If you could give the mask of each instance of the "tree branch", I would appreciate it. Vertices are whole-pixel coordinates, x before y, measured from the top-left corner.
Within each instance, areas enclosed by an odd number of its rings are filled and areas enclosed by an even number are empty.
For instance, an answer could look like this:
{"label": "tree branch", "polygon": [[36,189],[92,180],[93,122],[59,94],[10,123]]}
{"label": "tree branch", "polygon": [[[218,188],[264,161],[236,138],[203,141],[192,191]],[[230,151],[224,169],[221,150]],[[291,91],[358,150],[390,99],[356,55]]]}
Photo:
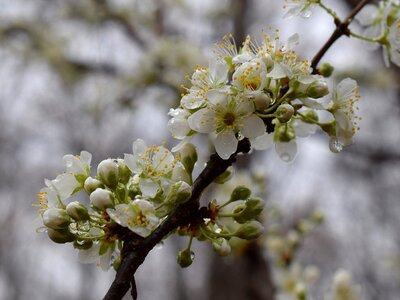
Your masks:
{"label": "tree branch", "polygon": [[236,152],[228,159],[224,160],[215,153],[211,156],[205,168],[195,181],[192,187],[192,195],[190,199],[176,208],[167,218],[164,222],[160,225],[147,237],[143,239],[125,240],[122,253],[123,255],[121,264],[117,271],[116,277],[103,300],[112,300],[121,299],[127,293],[132,283],[132,296],[135,300],[137,296],[134,284],[134,275],[137,269],[144,261],[149,252],[167,235],[180,226],[195,223],[202,219],[202,214],[203,210],[199,208],[199,198],[206,187],[213,182],[215,178],[221,174],[236,161],[236,157],[238,153],[248,153],[250,150],[250,143],[246,138],[239,142]]}
{"label": "tree branch", "polygon": [[328,40],[318,52],[312,60],[311,67],[313,70],[312,74],[319,74],[319,70],[318,70],[317,66],[322,58],[325,54],[330,48],[340,37],[344,35],[349,36],[350,33],[348,27],[352,23],[353,19],[359,12],[370,0],[361,0],[358,4],[351,12],[346,19],[342,22],[339,18],[335,18],[334,21],[336,28]]}

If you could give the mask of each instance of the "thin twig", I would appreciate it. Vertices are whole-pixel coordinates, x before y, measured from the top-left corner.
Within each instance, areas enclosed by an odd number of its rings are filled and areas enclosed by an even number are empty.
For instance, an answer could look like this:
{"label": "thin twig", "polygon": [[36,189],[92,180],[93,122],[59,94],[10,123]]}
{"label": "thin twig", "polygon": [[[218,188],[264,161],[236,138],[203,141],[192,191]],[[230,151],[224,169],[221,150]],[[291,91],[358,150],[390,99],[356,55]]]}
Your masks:
{"label": "thin twig", "polygon": [[335,31],[332,34],[328,40],[318,52],[312,60],[311,66],[313,70],[313,74],[319,74],[317,67],[320,61],[325,54],[330,48],[340,37],[344,35],[349,36],[350,34],[348,27],[355,17],[359,12],[370,0],[362,0],[351,12],[347,18],[343,22],[339,18],[335,18],[334,20],[336,27]]}

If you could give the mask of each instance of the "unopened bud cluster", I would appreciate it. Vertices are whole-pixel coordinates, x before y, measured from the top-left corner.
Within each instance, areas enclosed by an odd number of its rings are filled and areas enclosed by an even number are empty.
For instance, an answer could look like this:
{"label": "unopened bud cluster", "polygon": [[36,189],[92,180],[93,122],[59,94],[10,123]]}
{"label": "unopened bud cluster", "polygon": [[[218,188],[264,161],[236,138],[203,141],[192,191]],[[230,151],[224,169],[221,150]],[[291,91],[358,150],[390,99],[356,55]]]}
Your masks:
{"label": "unopened bud cluster", "polygon": [[[50,239],[57,243],[71,243],[78,249],[81,261],[86,262],[98,261],[103,269],[118,265],[123,244],[122,238],[131,232],[131,238],[145,238],[178,206],[189,200],[192,195],[192,172],[197,161],[197,152],[192,144],[185,144],[175,157],[166,147],[153,145],[149,148],[143,140],[138,139],[133,144],[132,154],[125,154],[123,159],[107,159],[99,162],[95,175],[91,176],[91,154],[85,151],[79,156],[68,155],[63,158],[66,163],[66,172],[59,175],[54,180],[45,180],[46,186],[40,191],[38,207],[43,224],[42,230],[46,231]],[[180,232],[200,240],[210,240],[214,249],[223,256],[230,253],[229,238],[234,236],[247,240],[257,238],[262,232],[262,225],[253,219],[263,211],[263,200],[249,197],[251,193],[249,189],[239,186],[232,194],[230,201],[237,204],[230,218],[239,225],[233,232],[225,230],[207,234],[210,229],[214,230],[220,209],[210,202],[203,220],[191,225],[186,231],[179,227]],[[190,247],[179,253],[178,262],[182,267],[189,266],[193,257]],[[84,194],[89,200],[85,202],[76,201],[75,197],[81,199]],[[230,175],[223,180],[229,180]]]}

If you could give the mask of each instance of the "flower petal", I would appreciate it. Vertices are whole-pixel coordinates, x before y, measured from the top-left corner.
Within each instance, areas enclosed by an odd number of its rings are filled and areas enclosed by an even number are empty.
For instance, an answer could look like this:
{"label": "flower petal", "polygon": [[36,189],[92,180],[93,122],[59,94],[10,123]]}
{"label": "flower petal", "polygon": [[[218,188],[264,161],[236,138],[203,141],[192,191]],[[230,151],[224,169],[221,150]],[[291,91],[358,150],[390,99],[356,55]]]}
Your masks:
{"label": "flower petal", "polygon": [[227,159],[236,151],[238,143],[238,141],[232,129],[225,129],[217,135],[215,142],[214,141],[216,151],[221,158],[223,159]]}
{"label": "flower petal", "polygon": [[240,127],[241,125],[240,132],[241,132],[243,136],[250,138],[255,138],[264,134],[266,129],[264,123],[261,118],[254,114],[250,116],[245,118],[241,121]]}

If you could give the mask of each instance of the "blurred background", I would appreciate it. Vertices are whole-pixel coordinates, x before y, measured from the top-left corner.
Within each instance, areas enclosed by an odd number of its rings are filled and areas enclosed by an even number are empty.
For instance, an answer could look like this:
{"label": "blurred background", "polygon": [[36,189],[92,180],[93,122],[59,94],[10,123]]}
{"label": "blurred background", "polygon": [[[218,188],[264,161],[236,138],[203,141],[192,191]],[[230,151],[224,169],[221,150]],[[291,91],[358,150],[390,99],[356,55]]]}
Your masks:
{"label": "blurred background", "polygon": [[[64,169],[62,156],[86,150],[93,154],[92,166],[109,157],[120,157],[132,151],[132,142],[137,138],[144,138],[148,144],[166,142],[169,147],[175,145],[166,128],[169,108],[178,106],[181,89],[196,64],[205,65],[212,54],[213,46],[223,35],[232,33],[239,42],[248,34],[260,36],[262,30],[279,28],[283,41],[297,31],[300,35],[299,54],[305,58],[312,58],[334,29],[332,19],[319,9],[307,20],[296,18],[282,21],[284,1],[266,0],[0,0],[0,299],[102,299],[116,274],[113,270],[104,272],[95,265],[80,264],[72,245],[59,245],[50,241],[46,234],[38,234],[35,203],[44,178],[53,178]],[[400,300],[400,91],[400,68],[384,68],[381,51],[368,52],[361,42],[342,37],[322,59],[336,67],[330,86],[349,75],[357,80],[361,87],[360,115],[364,118],[355,143],[339,154],[330,154],[327,136],[321,133],[300,141],[297,158],[290,164],[282,162],[272,149],[239,159],[237,181],[256,186],[267,202],[265,221],[269,230],[293,237],[316,210],[325,214],[325,222],[300,238],[301,242],[283,267],[273,254],[286,242],[265,238],[227,258],[216,257],[208,243],[195,242],[196,257],[192,267],[182,270],[176,263],[176,252],[185,246],[185,241],[175,236],[152,251],[137,273],[138,299],[200,299],[294,299],[290,294],[290,282],[282,289],[291,275],[300,280],[301,266],[310,266],[319,272],[318,281],[310,287],[310,299],[323,299],[330,288],[333,274],[339,269],[348,269],[361,292],[361,300]],[[343,18],[358,0],[326,0],[326,5],[333,7]],[[211,150],[206,139],[197,139],[197,144],[203,163]],[[255,180],[248,177],[249,172],[260,175]],[[359,30],[355,22],[351,28]]]}

